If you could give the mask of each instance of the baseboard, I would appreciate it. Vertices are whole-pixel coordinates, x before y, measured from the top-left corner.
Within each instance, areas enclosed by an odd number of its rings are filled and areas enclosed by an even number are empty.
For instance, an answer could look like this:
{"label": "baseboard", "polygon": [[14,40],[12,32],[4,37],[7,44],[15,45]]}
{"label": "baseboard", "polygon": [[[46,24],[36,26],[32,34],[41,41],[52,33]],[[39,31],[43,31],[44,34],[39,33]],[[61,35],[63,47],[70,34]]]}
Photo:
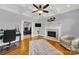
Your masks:
{"label": "baseboard", "polygon": [[[55,41],[59,42],[59,40],[53,37],[46,36],[41,34],[40,33],[39,36],[43,36],[45,39]],[[31,37],[35,37],[38,36],[38,35],[34,35]]]}
{"label": "baseboard", "polygon": [[59,40],[53,37],[46,36],[43,38],[47,38],[45,39],[50,40],[60,42]]}

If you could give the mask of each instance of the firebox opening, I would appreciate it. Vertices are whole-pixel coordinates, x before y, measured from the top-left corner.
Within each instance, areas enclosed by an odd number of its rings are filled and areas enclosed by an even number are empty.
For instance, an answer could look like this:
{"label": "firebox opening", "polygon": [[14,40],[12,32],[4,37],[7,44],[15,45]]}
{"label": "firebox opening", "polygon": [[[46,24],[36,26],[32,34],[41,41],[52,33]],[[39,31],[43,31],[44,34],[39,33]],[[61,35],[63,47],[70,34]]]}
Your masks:
{"label": "firebox opening", "polygon": [[55,37],[56,39],[56,32],[54,31],[49,31],[48,30],[47,35],[51,37]]}

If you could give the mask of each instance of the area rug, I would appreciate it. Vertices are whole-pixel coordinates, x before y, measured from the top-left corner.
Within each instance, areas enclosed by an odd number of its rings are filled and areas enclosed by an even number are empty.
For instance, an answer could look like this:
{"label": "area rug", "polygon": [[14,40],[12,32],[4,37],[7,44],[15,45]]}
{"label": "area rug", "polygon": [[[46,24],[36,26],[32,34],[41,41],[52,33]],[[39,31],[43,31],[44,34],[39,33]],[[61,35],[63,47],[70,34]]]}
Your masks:
{"label": "area rug", "polygon": [[41,40],[34,40],[30,41],[29,48],[29,55],[63,55],[63,53],[58,50],[50,44],[45,40],[43,39],[39,39]]}

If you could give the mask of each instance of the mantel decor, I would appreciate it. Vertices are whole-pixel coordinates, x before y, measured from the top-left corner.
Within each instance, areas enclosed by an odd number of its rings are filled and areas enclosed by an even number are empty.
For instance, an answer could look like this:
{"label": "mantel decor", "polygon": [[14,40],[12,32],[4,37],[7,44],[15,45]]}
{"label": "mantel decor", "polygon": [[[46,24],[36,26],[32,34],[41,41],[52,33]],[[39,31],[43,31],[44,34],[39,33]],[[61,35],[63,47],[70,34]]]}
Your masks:
{"label": "mantel decor", "polygon": [[56,18],[55,17],[51,17],[46,21],[50,22],[55,21]]}

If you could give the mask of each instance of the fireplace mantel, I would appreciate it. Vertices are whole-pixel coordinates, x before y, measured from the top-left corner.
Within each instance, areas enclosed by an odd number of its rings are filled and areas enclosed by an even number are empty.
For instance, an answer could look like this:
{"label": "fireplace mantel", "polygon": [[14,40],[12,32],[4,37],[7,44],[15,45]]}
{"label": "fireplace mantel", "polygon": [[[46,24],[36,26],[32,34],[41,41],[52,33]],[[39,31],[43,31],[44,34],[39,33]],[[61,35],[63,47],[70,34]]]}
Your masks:
{"label": "fireplace mantel", "polygon": [[48,31],[52,31],[56,32],[56,39],[59,39],[61,35],[61,27],[59,26],[54,26],[50,27],[45,27],[45,36],[48,36],[49,37],[47,34]]}

